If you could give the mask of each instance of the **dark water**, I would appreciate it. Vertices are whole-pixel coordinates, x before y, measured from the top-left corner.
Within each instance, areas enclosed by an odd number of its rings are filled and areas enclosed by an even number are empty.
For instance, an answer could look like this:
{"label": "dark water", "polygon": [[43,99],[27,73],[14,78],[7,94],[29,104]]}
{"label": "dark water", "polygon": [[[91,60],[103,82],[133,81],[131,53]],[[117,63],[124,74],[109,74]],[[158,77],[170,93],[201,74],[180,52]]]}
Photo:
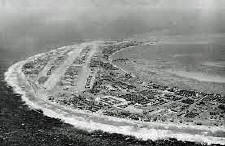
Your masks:
{"label": "dark water", "polygon": [[[173,139],[165,141],[139,141],[131,137],[123,136],[116,134],[108,134],[100,132],[88,133],[84,131],[78,130],[69,125],[64,123],[59,120],[46,117],[39,111],[30,110],[21,100],[20,95],[15,94],[9,86],[8,88],[4,80],[4,73],[10,65],[16,62],[34,54],[47,51],[57,47],[88,39],[117,39],[133,37],[134,35],[142,37],[147,34],[148,36],[155,35],[160,38],[161,35],[169,35],[204,34],[225,33],[225,11],[221,10],[214,10],[209,12],[205,9],[191,8],[180,9],[179,6],[175,9],[170,8],[149,8],[145,3],[138,5],[129,5],[125,2],[121,3],[113,3],[109,2],[93,3],[77,1],[57,2],[49,0],[43,3],[36,1],[29,2],[25,0],[21,3],[14,1],[9,2],[4,0],[0,2],[0,145],[80,145],[174,145],[191,145],[194,143],[187,143],[179,142]],[[210,61],[205,64],[212,65]],[[152,2],[153,6],[156,4]]]}

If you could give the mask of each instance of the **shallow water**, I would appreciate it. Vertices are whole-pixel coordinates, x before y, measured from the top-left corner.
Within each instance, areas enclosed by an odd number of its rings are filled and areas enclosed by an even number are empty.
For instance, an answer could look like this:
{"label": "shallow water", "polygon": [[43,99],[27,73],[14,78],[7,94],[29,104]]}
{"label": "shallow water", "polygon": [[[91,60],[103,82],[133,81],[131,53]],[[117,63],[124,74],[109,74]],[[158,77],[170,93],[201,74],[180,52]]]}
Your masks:
{"label": "shallow water", "polygon": [[171,45],[159,45],[159,47],[166,48],[166,52],[168,53],[163,56],[159,56],[167,61],[167,65],[163,69],[167,70],[167,68],[169,72],[179,76],[196,80],[202,82],[204,82],[225,83],[225,66],[224,62],[225,58],[225,43],[220,42],[220,43],[209,42],[206,44],[195,44],[175,45],[177,44]]}
{"label": "shallow water", "polygon": [[[165,39],[157,42],[153,45],[149,45],[142,47],[132,48],[122,51],[115,56],[116,58],[123,57],[128,58],[136,62],[136,66],[140,68],[144,71],[149,72],[150,80],[158,81],[163,84],[183,87],[181,88],[195,89],[206,92],[212,93],[220,93],[225,94],[225,35],[220,34],[216,37],[207,37],[203,40],[200,40],[201,36],[180,36],[176,41],[172,40]],[[195,40],[189,41],[191,37],[195,37]],[[171,35],[170,39],[174,38]],[[152,73],[156,73],[153,76]]]}

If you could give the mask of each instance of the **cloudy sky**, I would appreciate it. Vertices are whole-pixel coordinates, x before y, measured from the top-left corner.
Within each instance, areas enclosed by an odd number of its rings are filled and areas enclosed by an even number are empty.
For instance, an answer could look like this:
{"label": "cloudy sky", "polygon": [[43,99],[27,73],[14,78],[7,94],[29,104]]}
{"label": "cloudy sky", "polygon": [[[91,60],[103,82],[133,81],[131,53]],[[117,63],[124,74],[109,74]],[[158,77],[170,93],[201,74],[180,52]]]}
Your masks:
{"label": "cloudy sky", "polygon": [[0,0],[0,49],[25,48],[28,50],[45,47],[54,44],[66,44],[81,39],[94,39],[109,38],[116,39],[143,33],[154,32],[169,33],[171,34],[203,32],[225,32],[225,9],[225,0]]}
{"label": "cloudy sky", "polygon": [[123,7],[132,6],[142,6],[158,8],[196,8],[209,9],[213,9],[224,8],[225,6],[225,1],[223,0],[65,0],[34,0],[9,0],[11,1],[5,0],[0,0],[0,6],[1,8],[12,9],[33,9],[33,10],[37,9],[39,10],[47,8],[65,9],[67,8],[68,9],[72,7],[74,8],[83,7],[95,7],[108,6],[106,7],[119,6]]}

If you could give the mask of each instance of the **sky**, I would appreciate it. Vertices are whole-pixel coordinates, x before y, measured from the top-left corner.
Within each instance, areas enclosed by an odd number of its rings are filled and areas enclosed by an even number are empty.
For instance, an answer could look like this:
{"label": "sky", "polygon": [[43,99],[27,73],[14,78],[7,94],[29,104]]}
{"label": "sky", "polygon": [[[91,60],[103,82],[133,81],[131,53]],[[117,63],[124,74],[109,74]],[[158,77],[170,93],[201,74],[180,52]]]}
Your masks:
{"label": "sky", "polygon": [[80,39],[88,39],[86,38],[97,39],[106,38],[116,39],[143,33],[154,32],[167,33],[174,34],[194,32],[207,32],[212,30],[215,32],[225,32],[225,0],[0,0],[0,49],[12,49],[27,48],[28,51],[37,48],[44,48],[49,45],[58,44],[65,44]]}
{"label": "sky", "polygon": [[147,7],[160,8],[179,8],[183,9],[187,8],[189,9],[193,8],[212,9],[216,9],[225,8],[225,1],[223,0],[56,0],[9,0],[0,0],[0,8],[13,9],[24,9],[29,10],[27,9],[39,10],[47,8],[65,9],[82,7],[102,7],[106,6],[129,7],[127,6],[136,7],[143,6]]}

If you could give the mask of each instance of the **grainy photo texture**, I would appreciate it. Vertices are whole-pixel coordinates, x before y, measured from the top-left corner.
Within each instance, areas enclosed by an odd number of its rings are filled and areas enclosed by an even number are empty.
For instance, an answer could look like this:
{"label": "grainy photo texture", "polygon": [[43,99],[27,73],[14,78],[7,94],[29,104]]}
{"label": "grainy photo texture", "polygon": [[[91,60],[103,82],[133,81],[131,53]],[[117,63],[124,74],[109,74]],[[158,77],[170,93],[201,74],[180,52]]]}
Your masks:
{"label": "grainy photo texture", "polygon": [[225,0],[63,0],[0,0],[0,146],[7,146],[156,146],[186,146],[225,145]]}

